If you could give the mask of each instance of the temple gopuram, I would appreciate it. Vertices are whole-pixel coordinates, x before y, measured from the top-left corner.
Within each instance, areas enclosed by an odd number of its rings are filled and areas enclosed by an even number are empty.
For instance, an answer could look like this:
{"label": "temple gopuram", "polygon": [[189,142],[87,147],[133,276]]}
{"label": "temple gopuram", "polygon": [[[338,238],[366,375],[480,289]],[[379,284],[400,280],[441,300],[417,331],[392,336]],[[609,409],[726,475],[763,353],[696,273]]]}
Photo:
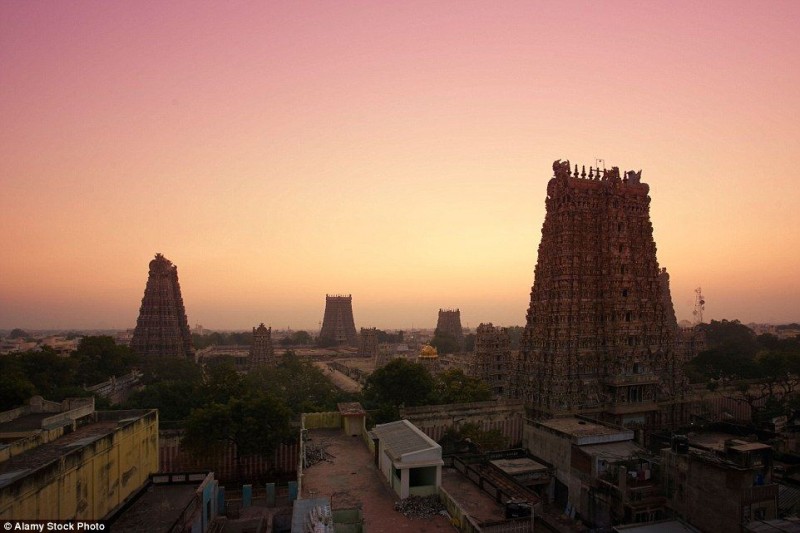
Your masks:
{"label": "temple gopuram", "polygon": [[668,274],[658,264],[649,211],[649,186],[641,181],[641,171],[620,173],[619,168],[579,170],[560,160],[553,164],[554,175],[547,185],[546,212],[523,336],[514,381],[514,395],[524,400],[532,416],[544,418],[579,413],[630,428],[655,429],[686,423],[692,410],[687,399],[687,383],[681,369],[689,354],[677,349],[679,334],[669,289]]}
{"label": "temple gopuram", "polygon": [[177,274],[177,267],[160,253],[149,263],[149,274],[136,325],[130,347],[139,355],[145,357],[171,357],[194,358],[194,350]]}

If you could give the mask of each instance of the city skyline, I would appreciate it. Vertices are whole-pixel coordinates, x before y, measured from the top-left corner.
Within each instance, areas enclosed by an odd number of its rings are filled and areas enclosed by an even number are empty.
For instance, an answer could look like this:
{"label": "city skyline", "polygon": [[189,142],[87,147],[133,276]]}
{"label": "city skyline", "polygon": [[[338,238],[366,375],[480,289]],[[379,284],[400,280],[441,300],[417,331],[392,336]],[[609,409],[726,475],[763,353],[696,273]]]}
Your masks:
{"label": "city skyline", "polygon": [[43,5],[8,1],[0,5],[0,179],[0,219],[5,245],[0,260],[0,329],[133,329],[141,303],[150,259],[161,252],[178,267],[188,321],[212,329],[247,330],[262,322],[275,328],[315,329],[322,319],[326,294],[352,294],[356,327],[433,328],[440,308],[460,308],[463,325],[524,325],[544,215],[545,189],[554,159],[641,171],[652,198],[650,208],[659,265],[668,269],[677,320],[691,319],[695,288],[701,286],[707,301],[705,318],[777,323],[800,322],[800,189],[792,182],[799,168],[800,38],[793,27],[800,5],[789,1],[763,5],[725,2],[661,4],[564,2],[554,6],[514,1],[497,6],[478,3],[221,4],[212,2],[156,4],[86,2]]}

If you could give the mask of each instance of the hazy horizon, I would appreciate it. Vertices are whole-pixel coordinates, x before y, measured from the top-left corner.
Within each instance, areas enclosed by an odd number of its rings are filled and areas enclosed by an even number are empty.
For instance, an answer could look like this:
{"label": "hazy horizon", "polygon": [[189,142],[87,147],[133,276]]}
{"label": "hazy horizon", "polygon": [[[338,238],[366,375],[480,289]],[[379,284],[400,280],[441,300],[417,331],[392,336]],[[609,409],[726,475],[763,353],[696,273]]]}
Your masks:
{"label": "hazy horizon", "polygon": [[352,294],[356,327],[433,328],[439,308],[461,308],[462,324],[524,325],[554,159],[639,171],[650,188],[652,221],[659,265],[668,269],[677,319],[692,319],[695,287],[701,286],[707,302],[705,318],[780,324],[800,321],[800,188],[794,183],[800,167],[800,37],[795,28],[800,2],[743,3],[531,2],[265,3],[174,2],[148,5],[94,1],[41,4],[9,0],[0,5],[0,212],[5,247],[0,257],[0,329],[127,329],[135,326],[151,258],[159,251],[177,265],[189,323],[221,330],[246,330],[258,324],[312,330],[322,319],[326,293]]}

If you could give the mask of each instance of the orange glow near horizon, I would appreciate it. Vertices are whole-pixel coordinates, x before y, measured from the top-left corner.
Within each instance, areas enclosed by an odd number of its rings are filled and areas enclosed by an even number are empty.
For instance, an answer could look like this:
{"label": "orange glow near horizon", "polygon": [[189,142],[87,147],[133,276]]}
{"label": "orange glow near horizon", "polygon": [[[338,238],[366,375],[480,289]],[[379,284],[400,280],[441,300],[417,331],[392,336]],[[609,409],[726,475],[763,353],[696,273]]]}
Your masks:
{"label": "orange glow near horizon", "polygon": [[696,286],[702,286],[707,300],[705,319],[739,319],[745,322],[800,322],[800,187],[795,183],[800,165],[800,38],[795,29],[799,3],[682,2],[659,5],[633,2],[486,3],[474,2],[352,2],[254,3],[178,2],[148,5],[94,1],[42,4],[10,0],[0,5],[0,218],[4,248],[0,258],[0,328],[131,328],[135,324],[151,257],[159,251],[177,265],[189,322],[213,329],[247,329],[262,322],[277,328],[317,328],[328,292],[352,294],[356,327],[434,327],[439,307],[460,307],[464,324],[524,325],[543,219],[546,187],[555,158],[594,167],[596,157],[622,169],[640,169],[651,190],[651,215],[660,264],[669,270],[677,318],[690,319]]}

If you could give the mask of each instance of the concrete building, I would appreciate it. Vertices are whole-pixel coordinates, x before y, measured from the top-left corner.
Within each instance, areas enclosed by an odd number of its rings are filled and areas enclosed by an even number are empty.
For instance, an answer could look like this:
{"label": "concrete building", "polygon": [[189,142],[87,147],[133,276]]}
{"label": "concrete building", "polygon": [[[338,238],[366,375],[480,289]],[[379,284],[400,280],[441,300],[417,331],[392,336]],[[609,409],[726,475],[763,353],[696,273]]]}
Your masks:
{"label": "concrete building", "polygon": [[534,422],[525,425],[524,444],[533,455],[553,465],[555,472],[554,484],[550,489],[550,496],[557,506],[566,509],[594,527],[604,528],[615,524],[658,520],[664,517],[665,498],[659,484],[659,459],[651,456],[634,442],[634,431],[582,418],[568,417]]}
{"label": "concrete building", "polygon": [[756,442],[750,442],[723,436],[721,441],[717,435],[707,435],[694,443],[687,437],[674,436],[672,446],[661,451],[665,489],[669,506],[677,515],[703,531],[742,531],[752,521],[777,519],[778,497],[778,485],[772,482],[772,446]]}
{"label": "concrete building", "polygon": [[441,446],[426,435],[407,420],[402,420],[378,425],[369,433],[376,447],[376,457],[380,470],[401,499],[411,496],[425,496],[437,493],[441,483],[442,467],[443,463]]}
{"label": "concrete building", "polygon": [[56,413],[19,409],[0,414],[0,435],[4,444],[0,446],[0,519],[57,520],[99,520],[107,516],[146,483],[150,475],[158,470],[158,415],[156,410],[94,411],[92,403]]}

